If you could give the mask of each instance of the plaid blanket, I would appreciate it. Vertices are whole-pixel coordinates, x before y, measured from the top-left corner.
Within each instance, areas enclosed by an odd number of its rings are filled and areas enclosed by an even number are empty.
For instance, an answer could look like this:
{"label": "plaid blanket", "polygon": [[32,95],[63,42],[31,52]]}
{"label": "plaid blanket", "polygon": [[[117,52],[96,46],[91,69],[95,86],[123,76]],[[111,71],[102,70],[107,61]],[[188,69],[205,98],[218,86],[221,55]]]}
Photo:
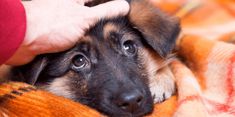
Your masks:
{"label": "plaid blanket", "polygon": [[[170,65],[175,76],[175,80],[177,85],[177,94],[161,104],[156,104],[154,113],[150,116],[157,117],[229,117],[235,117],[235,42],[235,2],[231,0],[224,1],[220,0],[214,1],[206,1],[188,3],[183,5],[182,1],[174,3],[170,2],[166,3],[168,0],[158,4],[162,8],[171,13],[181,17],[183,31],[177,45],[178,60],[173,61]],[[171,8],[169,11],[167,4]],[[178,4],[181,2],[181,5]]]}
{"label": "plaid blanket", "polygon": [[161,110],[156,109],[156,111],[164,110],[164,108],[169,108],[166,103],[170,103],[174,104],[173,108],[169,109],[170,112],[165,112],[160,115],[156,113],[159,117],[165,116],[184,117],[235,117],[235,53],[235,45],[223,42],[209,40],[202,38],[194,36],[185,36],[180,40],[179,47],[179,55],[182,60],[176,60],[171,63],[171,67],[175,76],[178,91],[177,93],[177,97],[169,100],[160,105]]}

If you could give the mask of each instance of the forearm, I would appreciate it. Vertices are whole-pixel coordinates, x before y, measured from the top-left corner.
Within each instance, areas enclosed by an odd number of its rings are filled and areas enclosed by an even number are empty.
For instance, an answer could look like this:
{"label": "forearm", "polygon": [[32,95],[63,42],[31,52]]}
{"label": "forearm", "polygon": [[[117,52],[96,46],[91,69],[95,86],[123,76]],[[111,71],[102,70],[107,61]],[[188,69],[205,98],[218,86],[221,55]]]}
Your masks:
{"label": "forearm", "polygon": [[0,65],[7,61],[15,52],[22,42],[24,38],[26,29],[26,16],[24,8],[20,0],[0,0],[0,9],[1,7],[0,14]]}

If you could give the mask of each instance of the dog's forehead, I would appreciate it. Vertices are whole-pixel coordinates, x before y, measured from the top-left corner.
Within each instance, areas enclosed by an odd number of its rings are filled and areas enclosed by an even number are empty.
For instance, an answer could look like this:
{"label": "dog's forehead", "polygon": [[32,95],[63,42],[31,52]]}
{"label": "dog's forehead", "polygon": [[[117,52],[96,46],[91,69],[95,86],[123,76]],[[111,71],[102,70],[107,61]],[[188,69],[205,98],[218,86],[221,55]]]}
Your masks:
{"label": "dog's forehead", "polygon": [[[85,36],[78,40],[76,49],[77,47],[78,49],[80,45],[85,43],[87,46],[86,47],[93,50],[98,51],[98,50],[103,52],[106,51],[113,50],[117,52],[121,51],[120,48],[122,43],[126,40],[140,40],[141,36],[139,36],[138,32],[136,32],[128,22],[126,19],[114,19],[112,20],[107,20],[101,21],[98,23],[85,34]],[[110,49],[106,50],[108,46],[108,48]]]}
{"label": "dog's forehead", "polygon": [[120,31],[120,26],[116,24],[112,23],[106,23],[103,27],[103,33],[104,39],[109,39],[110,33],[113,32],[120,33],[121,29]]}
{"label": "dog's forehead", "polygon": [[88,43],[92,43],[99,39],[100,40],[104,39],[105,40],[109,39],[110,33],[113,32],[118,33],[116,34],[120,33],[121,27],[120,29],[120,25],[110,22],[105,22],[107,23],[102,23],[102,25],[99,25],[99,28],[94,28],[90,30],[92,31],[87,32],[85,36],[84,36],[80,39],[78,40],[77,44],[84,43],[84,42]]}

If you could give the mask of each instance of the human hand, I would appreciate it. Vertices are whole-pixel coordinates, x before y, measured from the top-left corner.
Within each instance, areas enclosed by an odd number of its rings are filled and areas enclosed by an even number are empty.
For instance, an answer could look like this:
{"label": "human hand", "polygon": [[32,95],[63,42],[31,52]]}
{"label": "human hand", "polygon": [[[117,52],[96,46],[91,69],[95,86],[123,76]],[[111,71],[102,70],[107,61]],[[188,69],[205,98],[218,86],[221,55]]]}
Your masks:
{"label": "human hand", "polygon": [[63,51],[70,48],[75,45],[79,38],[83,36],[86,30],[96,23],[99,19],[104,18],[114,17],[120,15],[126,15],[129,10],[129,6],[127,2],[123,0],[117,0],[102,4],[92,7],[88,7],[84,6],[85,3],[92,0],[35,0],[31,1],[27,1],[23,2],[25,8],[27,20],[27,27],[25,39],[14,55],[5,63],[11,65],[20,65],[25,64],[31,61],[36,56],[40,54],[58,52]]}

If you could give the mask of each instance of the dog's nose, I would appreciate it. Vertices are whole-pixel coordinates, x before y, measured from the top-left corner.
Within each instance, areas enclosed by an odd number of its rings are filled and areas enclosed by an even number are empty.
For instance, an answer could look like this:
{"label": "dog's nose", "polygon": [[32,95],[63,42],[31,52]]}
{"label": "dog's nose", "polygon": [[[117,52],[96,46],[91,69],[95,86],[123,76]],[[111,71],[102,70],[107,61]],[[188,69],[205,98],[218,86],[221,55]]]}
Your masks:
{"label": "dog's nose", "polygon": [[122,109],[126,111],[131,112],[131,113],[138,109],[141,105],[143,100],[143,95],[138,91],[134,91],[130,92],[126,93],[126,92],[121,94],[118,99],[117,101],[117,105]]}

